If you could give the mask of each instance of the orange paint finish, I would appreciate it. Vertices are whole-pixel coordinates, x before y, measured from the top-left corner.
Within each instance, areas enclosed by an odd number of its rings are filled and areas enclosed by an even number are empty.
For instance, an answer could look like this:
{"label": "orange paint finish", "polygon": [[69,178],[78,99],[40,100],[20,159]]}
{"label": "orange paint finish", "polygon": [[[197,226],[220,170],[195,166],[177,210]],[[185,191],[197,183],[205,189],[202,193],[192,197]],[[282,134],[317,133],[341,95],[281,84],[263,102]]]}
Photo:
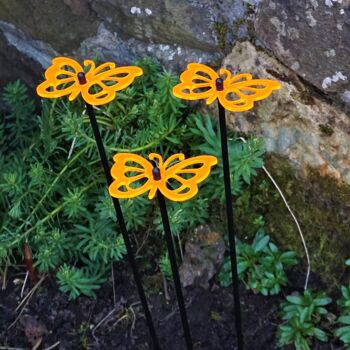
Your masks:
{"label": "orange paint finish", "polygon": [[[52,65],[45,71],[45,81],[37,86],[37,94],[42,97],[47,98],[56,98],[68,95],[70,101],[74,100],[80,93],[83,97],[84,101],[92,105],[102,105],[111,102],[116,96],[116,92],[124,89],[130,85],[137,76],[141,76],[143,72],[141,68],[134,66],[116,67],[115,63],[109,62],[101,64],[97,68],[93,61],[89,60],[84,60],[84,67],[74,60],[66,57],[57,57],[52,60]],[[85,76],[86,84],[79,83],[78,74],[86,71]]]}
{"label": "orange paint finish", "polygon": [[[174,154],[164,162],[160,154],[152,153],[148,157],[150,161],[138,155],[130,153],[121,153],[115,155],[113,159],[115,163],[111,170],[112,177],[116,180],[109,186],[109,192],[112,197],[121,198],[132,198],[149,191],[148,198],[153,199],[158,189],[167,199],[179,202],[189,200],[197,194],[198,190],[198,184],[204,180],[209,176],[212,166],[217,165],[217,158],[213,156],[205,155],[198,156],[185,159],[184,154]],[[159,179],[155,179],[153,171],[155,168],[151,161],[155,163],[160,172]],[[169,179],[175,181],[179,186],[174,189],[170,188],[168,184]]]}
{"label": "orange paint finish", "polygon": [[[185,71],[180,76],[180,83],[173,88],[173,92],[174,96],[182,99],[191,100],[206,99],[206,103],[210,104],[217,99],[224,108],[233,112],[241,112],[249,110],[254,106],[254,102],[267,98],[274,90],[280,89],[281,86],[279,82],[266,79],[253,79],[252,74],[244,73],[232,76],[231,72],[226,69],[220,69],[220,75],[216,73],[213,69],[203,64],[195,63],[190,63]],[[217,81],[220,77],[223,81],[223,89],[220,91],[217,87]]]}

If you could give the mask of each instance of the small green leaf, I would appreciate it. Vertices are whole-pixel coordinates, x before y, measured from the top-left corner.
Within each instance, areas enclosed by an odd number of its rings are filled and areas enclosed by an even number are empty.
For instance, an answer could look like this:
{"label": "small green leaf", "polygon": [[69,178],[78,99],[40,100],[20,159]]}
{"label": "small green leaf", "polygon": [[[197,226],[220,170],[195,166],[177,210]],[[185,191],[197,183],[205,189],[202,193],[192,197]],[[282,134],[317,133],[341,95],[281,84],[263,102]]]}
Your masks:
{"label": "small green leaf", "polygon": [[263,250],[267,245],[270,239],[270,237],[269,236],[265,236],[263,237],[257,242],[256,243],[254,246],[254,252],[259,252]]}
{"label": "small green leaf", "polygon": [[324,342],[328,340],[328,337],[326,333],[322,330],[318,328],[314,328],[314,333],[317,339],[319,339],[319,340]]}
{"label": "small green leaf", "polygon": [[285,298],[291,303],[297,305],[303,305],[303,298],[299,296],[294,295],[290,295]]}
{"label": "small green leaf", "polygon": [[338,322],[345,324],[346,324],[350,325],[350,315],[348,316],[341,316],[338,318]]}

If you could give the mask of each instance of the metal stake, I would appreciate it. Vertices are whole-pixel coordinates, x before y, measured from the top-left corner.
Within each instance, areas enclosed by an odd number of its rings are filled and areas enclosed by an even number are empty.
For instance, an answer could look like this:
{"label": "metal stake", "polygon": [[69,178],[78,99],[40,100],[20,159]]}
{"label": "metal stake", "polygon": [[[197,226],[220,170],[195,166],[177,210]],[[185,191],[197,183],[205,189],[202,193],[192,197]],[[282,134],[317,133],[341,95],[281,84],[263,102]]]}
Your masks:
{"label": "metal stake", "polygon": [[[165,199],[162,193],[158,189],[157,193],[157,197],[161,214],[162,220],[166,241],[168,252],[176,294],[178,304],[185,338],[186,345],[188,350],[193,350],[193,345],[188,322],[185,304],[182,292],[178,268],[176,260],[176,256],[172,238],[168,214],[166,206]],[[153,176],[155,180],[160,180],[161,176],[159,168],[155,166],[153,169]]]}
{"label": "metal stake", "polygon": [[[221,143],[223,167],[225,191],[227,222],[229,242],[232,279],[234,302],[235,321],[237,337],[238,350],[244,350],[244,342],[242,330],[241,311],[240,305],[239,288],[236,253],[235,233],[233,213],[233,208],[231,187],[230,180],[230,172],[228,152],[225,110],[218,100]],[[216,87],[218,91],[223,91],[223,80],[220,78],[216,80]]]}
{"label": "metal stake", "polygon": [[[116,214],[124,241],[126,247],[128,259],[132,269],[138,292],[145,315],[147,323],[153,343],[153,348],[156,350],[160,350],[159,342],[155,331],[150,311],[149,310],[145,294],[142,284],[138,268],[137,267],[132,247],[126,227],[120,204],[117,198],[112,197],[112,199]],[[104,172],[108,187],[113,181],[105,150],[99,130],[94,111],[92,106],[86,102],[85,102],[88,114],[95,138]],[[78,75],[79,83],[82,85],[86,84],[86,78],[84,73],[79,73]]]}

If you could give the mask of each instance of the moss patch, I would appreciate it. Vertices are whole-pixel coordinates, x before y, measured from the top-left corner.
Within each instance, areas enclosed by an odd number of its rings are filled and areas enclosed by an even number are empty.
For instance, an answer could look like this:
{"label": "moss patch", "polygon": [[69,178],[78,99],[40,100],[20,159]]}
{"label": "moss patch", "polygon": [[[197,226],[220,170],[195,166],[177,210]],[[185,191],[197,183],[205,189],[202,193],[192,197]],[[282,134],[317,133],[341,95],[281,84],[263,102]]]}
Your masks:
{"label": "moss patch", "polygon": [[228,31],[228,29],[226,23],[220,22],[215,22],[213,27],[216,34],[218,38],[218,42],[220,50],[223,52],[225,52],[226,44],[226,39]]}
{"label": "moss patch", "polygon": [[[350,186],[339,184],[336,180],[326,177],[321,177],[317,171],[309,170],[306,178],[299,178],[285,159],[277,156],[269,156],[266,161],[266,166],[282,190],[290,206],[298,219],[305,236],[312,264],[311,269],[318,274],[329,285],[330,289],[341,282],[345,269],[344,260],[350,257]],[[282,249],[291,249],[298,252],[302,265],[306,266],[305,258],[300,236],[292,219],[276,189],[262,170],[251,186],[246,188],[241,196],[235,199],[235,210],[236,220],[239,237],[251,240],[255,233],[254,221],[262,214],[268,232]]]}
{"label": "moss patch", "polygon": [[242,17],[243,18],[239,18],[233,22],[232,27],[232,31],[234,36],[237,36],[238,31],[241,26],[245,24],[246,20],[246,19]]}
{"label": "moss patch", "polygon": [[319,130],[326,136],[332,136],[334,132],[334,130],[327,124],[319,124]]}

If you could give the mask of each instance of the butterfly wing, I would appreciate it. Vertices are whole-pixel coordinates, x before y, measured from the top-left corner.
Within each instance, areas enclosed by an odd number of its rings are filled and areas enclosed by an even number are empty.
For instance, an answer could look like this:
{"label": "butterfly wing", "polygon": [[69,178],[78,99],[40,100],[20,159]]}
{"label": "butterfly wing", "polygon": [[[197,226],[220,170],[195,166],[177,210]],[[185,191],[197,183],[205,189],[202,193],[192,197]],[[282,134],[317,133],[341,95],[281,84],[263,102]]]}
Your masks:
{"label": "butterfly wing", "polygon": [[209,104],[213,102],[217,98],[216,83],[216,79],[220,77],[218,75],[214,70],[207,66],[202,64],[196,63],[189,63],[187,68],[180,76],[180,83],[173,88],[173,95],[179,98],[188,100],[207,99],[206,103]]}
{"label": "butterfly wing", "polygon": [[94,62],[86,59],[83,64],[87,67],[90,66],[90,68],[86,75],[87,84],[82,86],[82,95],[85,101],[92,105],[100,105],[108,103],[114,99],[117,91],[124,89],[132,83],[136,77],[144,74],[141,68],[134,66],[115,67],[115,63],[109,62],[102,64],[95,68]]}
{"label": "butterfly wing", "polygon": [[57,57],[52,60],[52,65],[46,70],[45,75],[45,81],[37,86],[37,94],[42,97],[47,98],[56,98],[64,96],[69,94],[69,100],[72,100],[77,97],[80,92],[80,88],[77,76],[78,72],[83,72],[83,69],[79,63],[72,59],[64,57]]}
{"label": "butterfly wing", "polygon": [[135,154],[127,153],[120,153],[113,156],[114,164],[111,170],[111,175],[115,181],[109,186],[109,192],[112,197],[119,198],[132,198],[142,194],[148,191],[154,187],[154,182],[152,172],[153,167],[152,164],[142,157]]}
{"label": "butterfly wing", "polygon": [[[198,191],[198,184],[208,177],[212,166],[217,165],[217,158],[213,156],[205,155],[198,156],[186,159],[183,154],[178,154],[169,158],[164,164],[165,169],[163,178],[158,187],[164,196],[173,201],[177,201],[179,202],[187,200],[195,196]],[[169,188],[168,182],[171,184],[172,181],[178,184],[177,188]],[[179,162],[174,165],[170,166],[170,164],[177,156]]]}
{"label": "butterfly wing", "polygon": [[249,74],[240,74],[224,81],[224,90],[218,92],[218,97],[220,102],[224,108],[233,112],[240,112],[248,110],[254,106],[254,102],[264,99],[269,96],[272,92],[274,90],[280,89],[281,86],[279,82],[266,79],[255,79]]}

